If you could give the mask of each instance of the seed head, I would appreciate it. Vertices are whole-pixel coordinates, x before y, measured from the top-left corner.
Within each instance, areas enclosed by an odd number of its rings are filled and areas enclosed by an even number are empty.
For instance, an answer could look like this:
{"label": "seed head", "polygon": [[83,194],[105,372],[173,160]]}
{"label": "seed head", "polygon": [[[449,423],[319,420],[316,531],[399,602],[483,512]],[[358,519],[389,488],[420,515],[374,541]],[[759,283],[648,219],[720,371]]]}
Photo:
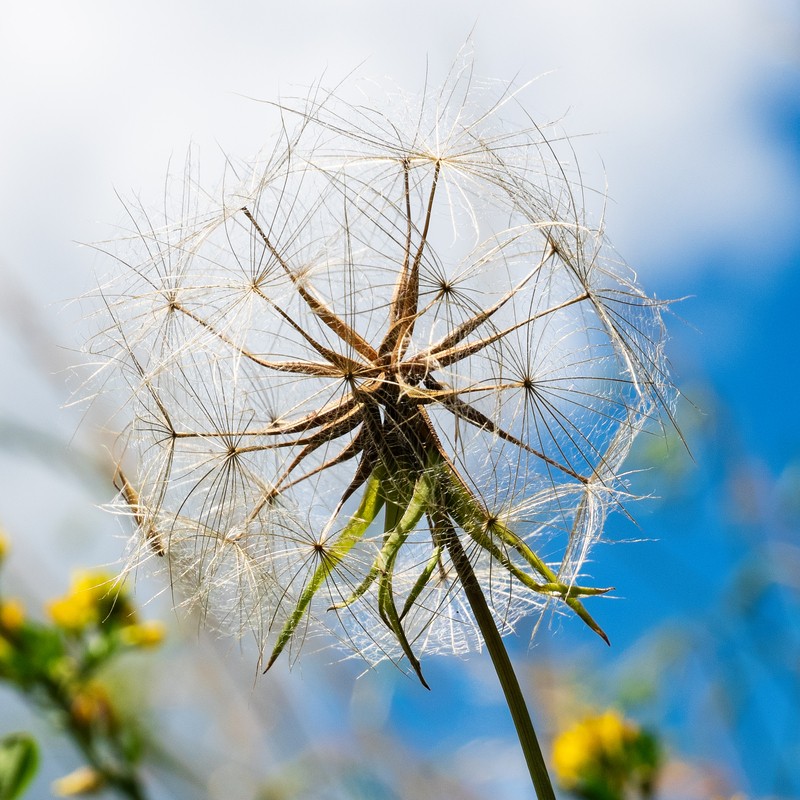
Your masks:
{"label": "seed head", "polygon": [[533,123],[514,128],[503,117],[521,111],[513,87],[477,82],[467,64],[454,68],[438,90],[357,105],[316,87],[304,100],[280,104],[281,132],[267,155],[218,198],[206,197],[186,174],[177,213],[167,207],[162,221],[141,208],[129,208],[134,232],[108,248],[118,263],[113,277],[102,289],[104,329],[94,346],[109,372],[127,388],[123,462],[135,466],[118,479],[124,506],[138,524],[132,559],[163,565],[184,598],[223,628],[254,633],[275,659],[284,648],[295,654],[305,637],[325,630],[369,662],[405,657],[416,670],[422,653],[467,652],[481,643],[455,567],[456,551],[464,551],[503,632],[557,597],[600,633],[580,598],[603,592],[576,585],[589,549],[624,489],[619,472],[632,441],[647,420],[669,410],[660,306],[639,289],[632,273],[609,254],[601,227],[589,225],[580,204],[581,192],[556,158],[554,139]]}

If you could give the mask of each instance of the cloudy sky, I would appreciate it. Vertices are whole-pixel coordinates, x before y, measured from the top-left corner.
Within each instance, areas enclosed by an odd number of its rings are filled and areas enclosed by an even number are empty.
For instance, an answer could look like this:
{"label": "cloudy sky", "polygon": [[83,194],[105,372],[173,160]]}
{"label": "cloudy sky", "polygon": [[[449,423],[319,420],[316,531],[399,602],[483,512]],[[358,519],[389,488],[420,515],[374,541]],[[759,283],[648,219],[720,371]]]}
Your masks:
{"label": "cloudy sky", "polygon": [[[761,284],[776,280],[793,237],[799,195],[796,155],[776,133],[775,111],[797,88],[799,8],[789,0],[689,0],[647,5],[620,0],[497,1],[493,3],[410,0],[401,5],[351,0],[336,2],[140,2],[133,4],[80,0],[74,3],[40,2],[10,4],[0,31],[0,281],[0,346],[6,379],[16,390],[0,398],[3,418],[39,426],[43,418],[70,431],[76,418],[56,413],[63,400],[58,378],[45,378],[75,358],[69,352],[80,346],[79,307],[67,303],[92,287],[94,270],[104,271],[93,252],[76,244],[107,239],[123,218],[117,193],[157,205],[170,159],[181,161],[191,143],[197,148],[202,178],[211,187],[220,177],[221,151],[241,159],[256,153],[271,133],[276,119],[264,103],[298,91],[321,77],[333,84],[354,71],[362,78],[390,78],[410,91],[439,78],[470,38],[478,75],[533,84],[521,96],[534,119],[560,123],[571,136],[587,184],[608,194],[607,230],[618,251],[638,270],[647,289],[674,296],[696,294],[703,269],[721,267],[738,282]],[[3,515],[19,515],[7,499]]]}
{"label": "cloudy sky", "polygon": [[798,198],[796,178],[770,134],[766,107],[791,90],[790,73],[797,65],[797,5],[787,0],[704,0],[642,5],[624,0],[551,0],[493,3],[410,0],[401,6],[355,0],[332,3],[211,2],[119,4],[88,0],[75,3],[39,2],[15,4],[6,10],[0,38],[2,123],[0,134],[3,239],[0,254],[8,270],[29,275],[25,286],[48,284],[48,299],[79,284],[88,259],[69,242],[102,238],[119,216],[113,190],[156,197],[169,158],[181,155],[192,141],[212,164],[218,146],[241,159],[260,149],[273,119],[264,106],[244,98],[273,100],[324,75],[333,84],[355,69],[360,77],[390,77],[410,91],[422,86],[427,66],[436,81],[471,33],[478,75],[523,82],[541,76],[522,98],[537,120],[564,118],[563,129],[576,137],[581,163],[593,187],[609,186],[609,233],[631,263],[680,270],[705,243],[723,238],[745,248],[755,228],[775,233],[790,220]]}

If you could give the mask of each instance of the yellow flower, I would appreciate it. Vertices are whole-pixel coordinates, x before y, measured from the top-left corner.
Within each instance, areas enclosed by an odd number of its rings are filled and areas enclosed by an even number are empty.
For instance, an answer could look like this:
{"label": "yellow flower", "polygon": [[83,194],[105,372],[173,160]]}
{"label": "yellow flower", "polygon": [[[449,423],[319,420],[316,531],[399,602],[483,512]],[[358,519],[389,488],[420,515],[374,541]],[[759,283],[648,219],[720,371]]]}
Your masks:
{"label": "yellow flower", "polygon": [[82,594],[70,594],[49,603],[47,607],[47,611],[54,622],[60,627],[73,631],[79,631],[98,621],[97,607],[93,597],[88,593]]}
{"label": "yellow flower", "polygon": [[553,767],[561,783],[565,786],[574,786],[579,780],[581,775],[592,761],[592,736],[583,722],[561,733],[554,742],[553,751]]}
{"label": "yellow flower", "polygon": [[100,608],[108,599],[113,578],[104,573],[83,572],[76,575],[67,594],[49,603],[47,609],[51,618],[58,626],[68,630],[77,632],[101,621]]}
{"label": "yellow flower", "polygon": [[638,735],[639,729],[632,723],[624,719],[615,710],[608,710],[602,714],[590,716],[563,732],[556,738],[553,748],[553,765],[560,782],[566,787],[574,786],[598,763],[620,756],[626,743]]}
{"label": "yellow flower", "polygon": [[54,796],[65,797],[95,793],[103,787],[104,777],[92,767],[84,766],[53,782],[51,787]]}
{"label": "yellow flower", "polygon": [[625,743],[636,737],[639,729],[634,724],[624,719],[615,710],[608,710],[601,715],[594,718],[592,727],[599,751],[609,755],[619,752],[624,747]]}
{"label": "yellow flower", "polygon": [[4,531],[0,528],[0,563],[3,561],[9,549],[9,540],[7,536]]}
{"label": "yellow flower", "polygon": [[139,623],[127,626],[121,629],[119,634],[122,642],[128,646],[148,648],[157,646],[161,644],[165,636],[165,628],[164,624],[158,621]]}
{"label": "yellow flower", "polygon": [[18,630],[23,624],[25,617],[24,607],[20,601],[12,598],[4,601],[0,601],[0,631],[12,633]]}

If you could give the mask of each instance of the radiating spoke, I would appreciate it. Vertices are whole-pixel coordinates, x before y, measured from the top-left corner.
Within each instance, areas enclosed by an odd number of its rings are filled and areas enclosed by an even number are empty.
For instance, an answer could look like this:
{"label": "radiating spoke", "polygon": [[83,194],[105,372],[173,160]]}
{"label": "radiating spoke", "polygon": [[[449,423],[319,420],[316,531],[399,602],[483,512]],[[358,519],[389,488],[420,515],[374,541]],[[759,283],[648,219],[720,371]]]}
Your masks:
{"label": "radiating spoke", "polygon": [[[437,161],[435,167],[419,244],[409,268],[410,256],[410,235],[408,241],[409,247],[406,252],[403,265],[399,273],[389,315],[389,328],[379,349],[381,356],[393,352],[393,361],[399,360],[403,354],[401,350],[403,342],[412,334],[416,317],[419,292],[419,271],[428,238],[434,200],[440,172],[441,164]],[[410,224],[410,208],[407,191],[408,166],[405,165],[406,206]]]}
{"label": "radiating spoke", "polygon": [[304,433],[312,428],[341,420],[358,407],[359,400],[350,394],[338,401],[326,405],[317,411],[312,412],[296,420],[291,420],[284,422],[274,422],[260,432],[264,435],[270,436],[283,435],[290,435],[296,433]]}
{"label": "radiating spoke", "polygon": [[437,364],[439,368],[443,368],[478,353],[490,345],[507,337],[515,331],[529,326],[539,319],[562,310],[570,306],[588,299],[588,294],[581,294],[554,306],[530,316],[517,323],[474,342],[463,344],[456,347],[439,348],[435,345],[429,348],[429,354],[421,353],[408,363],[420,367],[428,358],[433,363]]}
{"label": "radiating spoke", "polygon": [[535,268],[528,273],[523,279],[492,306],[479,312],[458,326],[439,341],[431,345],[414,359],[415,362],[430,359],[433,353],[442,353],[450,350],[475,330],[488,321],[502,308],[523,289],[528,282],[536,275],[550,256],[549,251],[542,258]]}
{"label": "radiating spoke", "polygon": [[[488,417],[456,396],[452,395],[440,397],[440,403],[456,417],[464,420],[478,428],[489,432],[498,437],[515,445],[568,475],[583,483],[588,482],[588,478],[579,474],[569,467],[558,462],[503,429]],[[437,391],[444,391],[444,387],[429,376],[426,380],[426,385]]]}
{"label": "radiating spoke", "polygon": [[319,443],[306,446],[291,463],[276,483],[275,492],[284,491],[336,465],[353,458],[361,453],[364,448],[364,441],[362,437],[357,436],[354,440],[344,447],[338,454],[317,467],[288,483],[283,483],[300,464],[313,452],[320,447]]}
{"label": "radiating spoke", "polygon": [[246,206],[242,210],[269,250],[284,270],[299,294],[313,313],[346,343],[370,361],[375,361],[377,353],[360,334],[332,311],[307,288],[303,285],[302,281],[286,263]]}

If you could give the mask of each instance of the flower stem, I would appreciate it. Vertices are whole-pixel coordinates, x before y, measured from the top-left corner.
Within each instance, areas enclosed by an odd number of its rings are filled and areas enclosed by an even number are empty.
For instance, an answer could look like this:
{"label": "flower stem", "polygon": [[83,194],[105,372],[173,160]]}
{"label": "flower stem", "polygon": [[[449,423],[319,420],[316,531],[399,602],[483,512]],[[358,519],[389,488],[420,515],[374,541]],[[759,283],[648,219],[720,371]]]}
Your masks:
{"label": "flower stem", "polygon": [[504,693],[528,767],[538,800],[555,800],[555,796],[530,716],[518,681],[506,649],[466,552],[453,527],[449,526],[443,537],[489,653]]}

